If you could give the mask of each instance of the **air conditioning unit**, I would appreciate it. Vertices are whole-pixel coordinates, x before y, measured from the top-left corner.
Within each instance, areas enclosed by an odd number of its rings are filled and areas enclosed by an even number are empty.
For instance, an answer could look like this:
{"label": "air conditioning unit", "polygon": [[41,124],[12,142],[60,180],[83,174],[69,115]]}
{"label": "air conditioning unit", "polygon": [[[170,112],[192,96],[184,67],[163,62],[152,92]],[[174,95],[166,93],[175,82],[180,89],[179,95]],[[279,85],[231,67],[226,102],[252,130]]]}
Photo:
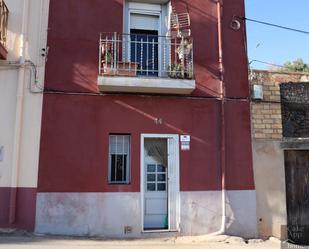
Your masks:
{"label": "air conditioning unit", "polygon": [[252,98],[255,100],[263,100],[263,86],[261,85],[255,85],[257,84],[253,85]]}

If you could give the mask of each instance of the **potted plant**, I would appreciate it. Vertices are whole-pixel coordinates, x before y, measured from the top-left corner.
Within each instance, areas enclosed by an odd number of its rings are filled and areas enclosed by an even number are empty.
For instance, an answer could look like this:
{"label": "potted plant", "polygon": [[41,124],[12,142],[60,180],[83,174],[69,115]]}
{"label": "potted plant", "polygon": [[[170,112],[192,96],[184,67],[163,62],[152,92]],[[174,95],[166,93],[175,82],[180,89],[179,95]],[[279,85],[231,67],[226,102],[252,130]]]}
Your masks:
{"label": "potted plant", "polygon": [[179,63],[173,63],[175,64],[171,64],[168,68],[168,76],[171,78],[184,78],[184,71],[182,65]]}
{"label": "potted plant", "polygon": [[126,76],[133,77],[137,75],[137,73],[138,63],[134,62],[114,61],[112,55],[109,51],[106,51],[103,55],[103,75],[116,76]]}
{"label": "potted plant", "polygon": [[193,79],[193,70],[191,68],[187,68],[180,63],[174,63],[176,64],[171,64],[168,68],[168,75],[170,78],[185,79]]}
{"label": "potted plant", "polygon": [[117,68],[116,74],[119,76],[124,76],[135,77],[137,74],[137,69],[139,64],[136,62],[126,62],[120,61],[116,64],[118,65]]}
{"label": "potted plant", "polygon": [[103,60],[102,59],[103,73],[105,75],[112,75],[112,55],[109,51],[105,51],[105,53],[103,48],[102,54]]}

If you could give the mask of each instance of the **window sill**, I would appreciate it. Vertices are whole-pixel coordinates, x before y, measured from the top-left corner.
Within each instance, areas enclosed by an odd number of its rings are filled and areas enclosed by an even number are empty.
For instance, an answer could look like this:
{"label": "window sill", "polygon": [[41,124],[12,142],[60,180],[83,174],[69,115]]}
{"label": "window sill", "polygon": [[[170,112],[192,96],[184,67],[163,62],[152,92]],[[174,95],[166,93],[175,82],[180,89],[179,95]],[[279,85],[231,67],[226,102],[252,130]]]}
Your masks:
{"label": "window sill", "polygon": [[129,182],[125,183],[121,182],[108,182],[108,185],[129,185],[132,183]]}
{"label": "window sill", "polygon": [[101,76],[101,74],[98,78],[98,84],[100,91],[105,92],[121,92],[144,93],[148,93],[171,94],[188,94],[192,93],[195,89],[196,84],[194,80],[184,79],[162,78],[131,77],[115,76]]}

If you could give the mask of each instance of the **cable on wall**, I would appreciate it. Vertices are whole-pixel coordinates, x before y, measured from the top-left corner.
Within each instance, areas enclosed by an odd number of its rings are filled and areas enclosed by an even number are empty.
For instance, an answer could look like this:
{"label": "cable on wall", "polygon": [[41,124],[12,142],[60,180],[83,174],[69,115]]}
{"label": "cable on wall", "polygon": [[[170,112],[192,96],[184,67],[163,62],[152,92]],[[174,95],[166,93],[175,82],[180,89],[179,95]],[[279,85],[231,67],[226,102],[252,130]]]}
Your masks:
{"label": "cable on wall", "polygon": [[267,22],[258,20],[245,17],[241,16],[236,16],[234,17],[244,21],[248,21],[260,24],[265,25],[282,29],[286,30],[300,33],[304,34],[309,35],[309,31],[305,30],[297,29],[285,26],[280,25]]}

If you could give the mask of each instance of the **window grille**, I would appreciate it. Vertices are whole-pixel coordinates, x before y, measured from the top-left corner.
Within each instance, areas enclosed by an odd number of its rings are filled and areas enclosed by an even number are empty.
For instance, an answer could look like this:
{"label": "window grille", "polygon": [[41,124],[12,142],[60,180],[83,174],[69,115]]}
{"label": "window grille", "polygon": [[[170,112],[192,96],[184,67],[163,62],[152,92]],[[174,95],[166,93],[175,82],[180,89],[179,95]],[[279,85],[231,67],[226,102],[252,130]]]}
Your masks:
{"label": "window grille", "polygon": [[309,138],[309,83],[283,83],[280,85],[281,97],[282,115],[283,137],[288,138]]}
{"label": "window grille", "polygon": [[112,183],[116,183],[125,184],[129,183],[130,173],[130,136],[128,135],[110,135],[109,138],[109,182]]}

